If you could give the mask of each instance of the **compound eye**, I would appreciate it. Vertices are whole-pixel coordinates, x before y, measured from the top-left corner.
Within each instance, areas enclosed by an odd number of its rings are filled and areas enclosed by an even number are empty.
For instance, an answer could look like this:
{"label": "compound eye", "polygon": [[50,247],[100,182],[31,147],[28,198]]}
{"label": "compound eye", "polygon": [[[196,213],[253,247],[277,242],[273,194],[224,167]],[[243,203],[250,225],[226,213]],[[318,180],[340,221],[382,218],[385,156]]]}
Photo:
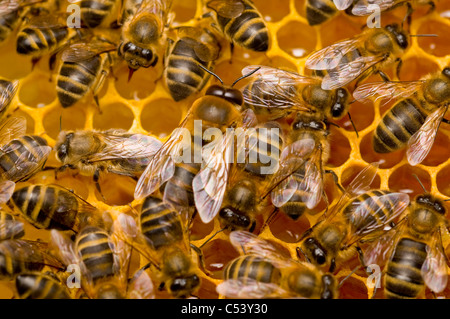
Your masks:
{"label": "compound eye", "polygon": [[153,57],[153,54],[151,50],[145,49],[141,52],[142,57],[148,61],[151,61]]}
{"label": "compound eye", "polygon": [[325,255],[321,249],[317,248],[315,248],[313,254],[314,260],[316,260],[316,261],[319,265],[323,265],[326,261],[326,259]]}
{"label": "compound eye", "polygon": [[398,35],[397,33],[397,41],[400,47],[404,49],[406,49],[407,48],[409,43],[408,44],[408,40],[407,38],[403,33],[399,33]]}
{"label": "compound eye", "polygon": [[243,98],[242,93],[238,90],[233,89],[225,91],[225,99],[237,105],[242,105],[243,103]]}

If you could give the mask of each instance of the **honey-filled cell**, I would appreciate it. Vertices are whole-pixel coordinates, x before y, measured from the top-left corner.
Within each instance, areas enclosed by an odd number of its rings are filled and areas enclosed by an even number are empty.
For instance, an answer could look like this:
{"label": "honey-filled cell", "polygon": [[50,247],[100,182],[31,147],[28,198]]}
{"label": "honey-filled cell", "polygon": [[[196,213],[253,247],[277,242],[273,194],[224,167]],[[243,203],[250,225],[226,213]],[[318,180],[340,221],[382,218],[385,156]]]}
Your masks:
{"label": "honey-filled cell", "polygon": [[175,23],[184,23],[194,18],[196,11],[197,0],[174,0],[173,3],[172,8],[175,17],[174,20]]}
{"label": "honey-filled cell", "polygon": [[346,299],[368,299],[368,289],[365,282],[361,280],[354,277],[339,277],[338,280],[340,286],[339,291],[339,298]]}
{"label": "honey-filled cell", "polygon": [[439,170],[436,176],[436,182],[438,190],[444,195],[450,198],[450,182],[449,178],[450,174],[450,166],[448,165],[445,166]]}
{"label": "honey-filled cell", "polygon": [[330,135],[327,137],[330,144],[330,156],[326,164],[331,167],[338,167],[344,164],[349,158],[352,150],[348,139],[341,131],[333,126],[331,126],[329,130],[330,130]]}
{"label": "honey-filled cell", "polygon": [[44,114],[42,122],[45,132],[49,136],[55,140],[61,130],[79,130],[84,129],[85,125],[86,117],[86,113],[81,104],[78,105],[67,108],[57,107],[49,112]]}
{"label": "honey-filled cell", "polygon": [[96,190],[96,197],[98,201],[103,201],[109,205],[114,206],[126,205],[130,203],[134,200],[134,190],[136,186],[136,181],[131,178],[131,177],[119,175],[111,173],[107,173],[100,177],[99,184],[101,193]]}
{"label": "honey-filled cell", "polygon": [[98,130],[119,129],[128,130],[132,125],[134,119],[134,115],[130,108],[126,105],[121,103],[115,103],[107,105],[101,107],[101,113],[96,112],[93,117],[93,127]]}
{"label": "honey-filled cell", "polygon": [[279,210],[269,225],[271,232],[274,237],[287,243],[295,243],[299,241],[304,232],[310,228],[310,223],[307,217],[307,212],[301,216],[296,220],[294,220],[281,211]]}
{"label": "honey-filled cell", "polygon": [[450,32],[450,26],[441,22],[436,20],[430,19],[430,21],[424,22],[423,21],[417,31],[418,34],[428,34],[433,36],[424,36],[417,39],[419,46],[427,53],[437,57],[443,57],[450,54],[450,45],[447,39]]}
{"label": "honey-filled cell", "polygon": [[[397,168],[390,174],[388,184],[389,182],[389,190],[397,192],[403,192],[409,194],[411,198],[415,197],[416,195],[424,193],[430,191],[431,187],[431,177],[427,171],[419,167],[414,167],[407,164]],[[415,177],[416,175],[420,182]],[[425,189],[422,188],[422,184],[423,186]]]}
{"label": "honey-filled cell", "polygon": [[49,104],[56,99],[56,86],[55,82],[51,82],[49,77],[43,74],[36,74],[23,81],[18,93],[20,102],[25,105],[37,108],[43,107]]}
{"label": "honey-filled cell", "polygon": [[348,110],[349,115],[345,115],[335,123],[338,125],[348,131],[355,131],[359,132],[363,130],[371,125],[374,119],[375,113],[374,109],[374,105],[370,102],[366,103],[356,102],[351,104]]}
{"label": "honey-filled cell", "polygon": [[[214,239],[209,242],[202,248],[206,269],[212,274],[213,278],[218,279],[223,279],[223,269],[230,261],[239,256],[239,254],[233,246],[228,240],[220,239]],[[220,250],[220,254],[216,253]]]}
{"label": "honey-filled cell", "polygon": [[155,136],[162,138],[171,134],[174,129],[178,126],[182,119],[182,115],[183,111],[182,107],[183,103],[177,103],[169,99],[158,99],[151,102],[143,107],[140,117],[141,124],[144,129]]}
{"label": "honey-filled cell", "polygon": [[413,57],[408,59],[404,60],[402,66],[400,70],[400,77],[399,75],[401,81],[415,81],[419,80],[425,76],[440,70],[439,65],[432,60],[427,58],[419,57]]}
{"label": "honey-filled cell", "polygon": [[265,21],[272,22],[276,22],[281,20],[290,13],[290,1],[288,0],[271,1],[261,0],[254,0],[253,3],[258,9]]}
{"label": "honey-filled cell", "polygon": [[129,78],[130,74],[130,70],[127,66],[123,66],[118,70],[114,73],[115,77],[115,81],[114,82],[117,93],[122,97],[129,100],[134,100],[138,101],[143,99],[149,96],[155,89],[156,83],[161,76],[154,68],[141,68],[133,73],[130,80]]}
{"label": "honey-filled cell", "polygon": [[303,23],[295,21],[290,21],[278,30],[277,35],[278,44],[280,49],[284,51],[290,55],[295,58],[301,58],[305,57],[315,50],[316,43],[317,39],[316,33],[313,27]]}
{"label": "honey-filled cell", "polygon": [[394,152],[388,153],[379,153],[375,152],[373,144],[373,132],[369,132],[369,133],[362,137],[360,144],[359,143],[361,157],[368,163],[378,162],[381,169],[386,169],[391,168],[401,162],[405,155],[405,150],[403,149]]}
{"label": "honey-filled cell", "polygon": [[439,130],[436,135],[436,137],[430,150],[428,154],[425,158],[421,163],[421,164],[432,167],[437,166],[447,161],[450,157],[450,150],[447,146],[450,142],[449,136]]}

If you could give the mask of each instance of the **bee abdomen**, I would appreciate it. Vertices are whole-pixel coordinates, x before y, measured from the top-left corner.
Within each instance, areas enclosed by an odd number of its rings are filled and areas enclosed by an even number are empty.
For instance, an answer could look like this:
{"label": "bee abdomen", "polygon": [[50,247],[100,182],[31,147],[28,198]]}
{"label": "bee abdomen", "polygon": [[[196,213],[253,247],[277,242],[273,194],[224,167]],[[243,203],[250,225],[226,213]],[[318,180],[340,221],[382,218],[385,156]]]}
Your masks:
{"label": "bee abdomen", "polygon": [[91,275],[94,282],[102,278],[114,276],[114,256],[109,237],[106,232],[96,227],[85,227],[79,235],[77,242],[77,249],[81,256],[83,262]]}
{"label": "bee abdomen", "polygon": [[381,122],[377,127],[373,139],[373,144],[375,152],[380,153],[387,153],[392,152],[404,147],[413,134],[418,131],[425,121],[427,115],[422,111],[413,99],[407,99],[398,103],[389,111],[384,115]]}
{"label": "bee abdomen", "polygon": [[183,234],[182,223],[180,219],[179,214],[158,198],[150,196],[143,202],[142,211],[140,217],[141,230],[143,234],[147,238],[154,249],[158,249],[164,246],[173,244],[182,240]]}
{"label": "bee abdomen", "polygon": [[[2,250],[0,253],[0,279],[12,279],[16,275],[28,271],[41,271],[44,267],[44,260],[39,261],[37,257],[33,257],[34,262],[29,259],[31,258],[19,258],[18,253],[14,250],[15,246],[11,247],[6,244],[2,244]],[[2,243],[7,243],[7,241],[3,241]],[[35,252],[38,254],[40,252]]]}
{"label": "bee abdomen", "polygon": [[395,299],[400,298],[416,298],[424,286],[424,281],[421,272],[421,268],[427,257],[426,244],[406,238],[402,238],[398,243],[392,258],[388,263],[385,281],[385,293],[387,298]]}
{"label": "bee abdomen", "polygon": [[321,24],[328,20],[335,15],[338,11],[333,2],[329,0],[307,0],[306,4],[306,16],[308,23],[312,26]]}
{"label": "bee abdomen", "polygon": [[83,22],[89,27],[94,28],[100,25],[107,16],[109,15],[114,4],[114,0],[104,1],[102,2],[94,0],[83,0],[80,5],[81,9],[81,14]]}
{"label": "bee abdomen", "polygon": [[26,299],[72,299],[71,298],[64,286],[55,279],[49,276],[43,274],[37,273],[24,273],[16,277],[15,285],[20,299]]}
{"label": "bee abdomen", "polygon": [[42,55],[48,52],[55,50],[68,35],[68,29],[66,28],[45,29],[29,28],[25,28],[20,31],[17,37],[16,49],[19,54],[32,55]]}
{"label": "bee abdomen", "polygon": [[248,278],[255,280],[259,282],[268,283],[276,283],[281,276],[280,270],[275,267],[270,263],[259,257],[255,256],[248,255],[239,257],[233,260],[225,267],[224,272],[224,279],[239,279],[243,280],[245,285],[245,279]]}
{"label": "bee abdomen", "polygon": [[16,10],[8,14],[4,14],[0,16],[0,42],[6,40],[11,33],[15,28],[19,21],[18,16],[18,11]]}
{"label": "bee abdomen", "polygon": [[168,202],[176,207],[194,206],[194,198],[192,184],[193,180],[200,169],[200,164],[194,163],[181,163],[177,165],[176,164],[174,176],[168,181],[166,183],[164,187],[164,194],[165,198]]}

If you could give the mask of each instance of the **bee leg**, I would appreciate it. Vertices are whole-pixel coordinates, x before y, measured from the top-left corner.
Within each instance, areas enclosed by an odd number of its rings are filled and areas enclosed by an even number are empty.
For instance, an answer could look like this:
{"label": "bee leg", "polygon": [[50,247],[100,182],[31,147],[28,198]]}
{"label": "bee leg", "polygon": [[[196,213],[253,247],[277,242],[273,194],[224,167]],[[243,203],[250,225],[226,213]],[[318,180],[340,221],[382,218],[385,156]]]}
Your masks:
{"label": "bee leg", "polygon": [[434,12],[436,8],[436,6],[434,2],[435,1],[429,1],[428,4],[430,7],[429,12],[428,10],[427,14],[430,14]]}
{"label": "bee leg", "polygon": [[94,99],[98,108],[100,114],[102,114],[102,112],[100,108],[98,97],[98,94],[103,85],[104,82],[106,78],[109,73],[105,70],[101,70],[101,75],[94,88],[93,87],[93,91]]}
{"label": "bee leg", "polygon": [[100,169],[97,169],[94,174],[93,177],[93,178],[96,188],[100,194],[104,202],[106,202],[106,199],[103,194],[101,190],[101,188],[99,182],[100,173]]}
{"label": "bee leg", "polygon": [[272,212],[266,220],[262,226],[259,232],[260,233],[270,224],[276,215],[279,211],[279,208],[278,207],[273,211]]}
{"label": "bee leg", "polygon": [[327,174],[330,174],[333,178],[336,185],[338,187],[342,193],[343,193],[347,192],[345,190],[339,182],[339,179],[335,172],[331,170],[325,170],[323,171]]}
{"label": "bee leg", "polygon": [[61,167],[55,169],[55,180],[59,179],[58,178],[58,173],[62,172],[69,168],[71,169],[75,169],[76,168],[72,165],[70,164],[66,164],[62,166],[59,166]]}
{"label": "bee leg", "polygon": [[248,231],[252,233],[253,233],[254,229],[255,231],[256,224],[256,220],[254,220],[251,225]]}
{"label": "bee leg", "polygon": [[336,267],[336,262],[335,258],[332,258],[329,269],[329,271],[327,272],[332,273],[335,271]]}
{"label": "bee leg", "polygon": [[232,42],[230,42],[230,59],[229,63],[232,64],[232,62],[234,51],[234,43]]}
{"label": "bee leg", "polygon": [[163,291],[165,288],[165,282],[161,282],[161,283],[158,288],[158,291]]}
{"label": "bee leg", "polygon": [[198,257],[198,262],[199,267],[203,273],[204,272],[207,275],[211,277],[214,275],[210,272],[210,271],[206,269],[206,264],[204,258],[204,256],[202,250],[198,247],[191,243],[190,246],[196,253]]}
{"label": "bee leg", "polygon": [[406,20],[407,24],[407,29],[409,32],[412,20],[412,15],[414,11],[411,4],[408,2],[406,2],[407,10],[407,11],[406,15],[402,21],[401,26],[402,29],[404,29],[404,23]]}
{"label": "bee leg", "polygon": [[376,73],[378,73],[384,82],[388,82],[392,81],[390,79],[383,71],[380,70]]}
{"label": "bee leg", "polygon": [[397,61],[396,74],[397,79],[399,80],[400,78],[400,73],[403,63],[402,59],[399,58],[395,61]]}
{"label": "bee leg", "polygon": [[41,58],[39,57],[37,58],[32,58],[31,63],[32,61],[32,66],[31,70],[34,70],[35,65],[38,63]]}
{"label": "bee leg", "polygon": [[302,250],[300,247],[297,247],[296,250],[297,257],[299,260],[303,260],[303,259],[307,261],[309,263],[311,263],[310,259],[307,256]]}
{"label": "bee leg", "polygon": [[[55,53],[51,55],[49,59],[49,70],[52,71],[54,70],[56,65],[56,61],[57,53]],[[50,83],[52,80],[51,74],[50,73]]]}

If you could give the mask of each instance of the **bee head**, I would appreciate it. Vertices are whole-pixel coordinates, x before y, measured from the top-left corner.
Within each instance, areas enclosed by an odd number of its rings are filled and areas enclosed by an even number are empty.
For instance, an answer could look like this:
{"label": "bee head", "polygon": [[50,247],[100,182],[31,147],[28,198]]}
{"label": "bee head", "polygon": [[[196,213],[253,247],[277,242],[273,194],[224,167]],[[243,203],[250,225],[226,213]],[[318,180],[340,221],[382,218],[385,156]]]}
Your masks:
{"label": "bee head", "polygon": [[243,97],[241,92],[237,89],[232,88],[228,88],[224,86],[218,85],[211,85],[206,91],[205,95],[210,95],[219,97],[224,99],[234,104],[238,105],[242,105],[243,103]]}
{"label": "bee head", "polygon": [[316,264],[320,266],[325,264],[327,260],[326,255],[326,253],[321,245],[313,238],[308,238],[305,242],[304,244],[306,248],[306,252],[307,250],[311,255],[312,259]]}
{"label": "bee head", "polygon": [[393,35],[396,40],[397,44],[403,49],[407,48],[409,44],[408,37],[405,31],[401,29],[399,25],[394,23],[386,26],[386,30]]}
{"label": "bee head", "polygon": [[69,133],[62,131],[59,135],[57,141],[55,145],[56,155],[59,160],[64,163],[69,154],[70,150],[70,145],[72,140],[74,136],[73,132]]}
{"label": "bee head", "polygon": [[248,230],[252,225],[252,221],[250,217],[246,215],[241,212],[230,207],[225,207],[220,210],[219,215],[225,222],[226,225],[230,225],[232,229],[243,229]]}
{"label": "bee head", "polygon": [[415,200],[418,203],[426,206],[435,211],[441,215],[445,215],[446,213],[446,209],[444,205],[443,201],[433,196],[430,193],[426,193],[422,195],[418,195]]}
{"label": "bee head", "polygon": [[294,122],[293,125],[293,129],[296,130],[308,129],[316,131],[324,131],[326,130],[326,126],[324,122],[322,121],[317,120],[313,119],[309,119],[305,120],[304,118],[300,118],[300,119]]}
{"label": "bee head", "polygon": [[118,55],[124,59],[127,63],[130,69],[136,70],[141,67],[145,68],[154,67],[158,61],[158,57],[156,53],[155,53],[150,49],[144,49],[138,46],[131,42],[121,43],[118,48]]}
{"label": "bee head", "polygon": [[174,297],[179,298],[185,298],[191,295],[191,294],[200,284],[200,279],[197,274],[192,274],[192,275],[180,277],[176,277],[171,280],[168,288],[170,292]]}

